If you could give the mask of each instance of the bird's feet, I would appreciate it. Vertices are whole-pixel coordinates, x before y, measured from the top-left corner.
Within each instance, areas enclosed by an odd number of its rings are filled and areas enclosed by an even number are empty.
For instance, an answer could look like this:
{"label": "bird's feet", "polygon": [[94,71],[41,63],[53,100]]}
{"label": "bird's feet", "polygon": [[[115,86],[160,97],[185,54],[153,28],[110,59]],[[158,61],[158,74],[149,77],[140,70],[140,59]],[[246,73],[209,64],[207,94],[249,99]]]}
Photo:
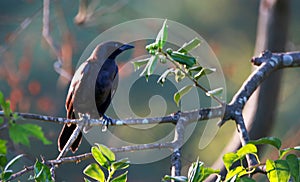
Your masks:
{"label": "bird's feet", "polygon": [[113,122],[111,118],[105,115],[103,115],[102,118],[103,121],[102,126],[102,130],[103,132],[107,130],[108,126],[113,124]]}

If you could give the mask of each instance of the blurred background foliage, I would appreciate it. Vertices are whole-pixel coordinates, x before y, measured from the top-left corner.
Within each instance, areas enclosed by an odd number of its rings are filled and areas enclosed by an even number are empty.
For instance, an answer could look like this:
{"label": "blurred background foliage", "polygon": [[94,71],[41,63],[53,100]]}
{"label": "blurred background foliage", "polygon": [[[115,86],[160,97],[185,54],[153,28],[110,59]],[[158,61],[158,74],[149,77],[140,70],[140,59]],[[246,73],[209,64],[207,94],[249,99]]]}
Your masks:
{"label": "blurred background foliage", "polygon": [[[82,53],[86,47],[97,35],[113,26],[126,21],[141,18],[166,18],[184,24],[199,33],[209,44],[220,61],[226,78],[227,100],[231,98],[251,72],[251,66],[249,61],[253,55],[256,35],[256,28],[259,0],[229,0],[225,1],[167,0],[163,1],[155,0],[150,1],[130,0],[111,1],[107,0],[98,1],[94,0],[88,2],[95,3],[94,7],[101,10],[88,22],[81,24],[74,23],[74,18],[78,11],[79,1],[51,1],[50,8],[50,33],[64,58],[64,69],[72,74]],[[58,60],[42,36],[42,1],[32,0],[11,0],[9,1],[0,1],[0,89],[4,94],[6,98],[10,100],[13,111],[36,113],[57,116],[65,116],[64,104],[69,82],[55,71],[53,65]],[[289,133],[294,133],[299,127],[299,93],[299,69],[287,69],[284,75],[276,126],[272,135],[283,138]],[[219,153],[227,143],[235,129],[234,123],[230,122],[221,128],[211,143],[204,149],[198,149],[199,137],[204,129],[205,123],[197,123],[196,129],[183,148],[183,172],[187,171],[189,165],[196,160],[197,156],[209,166],[217,158]],[[56,124],[20,120],[19,122],[30,122],[41,125],[47,138],[53,141],[52,145],[43,146],[40,141],[32,140],[30,148],[10,144],[9,152],[12,157],[20,153],[28,154],[23,165],[32,165],[37,157],[42,154],[46,159],[55,158],[58,154],[56,142],[61,127]],[[129,181],[159,181],[165,174],[169,174],[170,158],[147,164],[133,165],[129,168]],[[300,24],[299,19],[300,13],[296,7],[300,7],[300,1],[291,0],[291,15],[288,50],[300,50]],[[91,161],[85,161],[78,164],[64,164],[57,171],[57,181],[82,181],[82,169]],[[144,134],[154,140],[160,137],[161,133],[170,131],[173,126],[167,125],[150,132],[148,131]],[[132,142],[137,135],[133,131],[120,128],[110,128],[119,132],[121,136],[125,136]],[[132,105],[137,102],[147,110],[147,101],[142,100],[143,96],[131,94]],[[84,141],[77,154],[89,151],[90,145]],[[177,112],[175,104],[171,103],[168,113]],[[138,91],[145,86],[136,85],[136,93],[144,93]],[[1,131],[0,138],[6,138],[5,132]],[[115,116],[110,108],[108,115]],[[143,117],[143,111],[135,111]],[[171,99],[166,99],[167,102],[174,102]],[[120,76],[126,76],[126,73],[121,73]],[[127,136],[129,131],[133,135]],[[137,142],[144,141],[139,138]]]}

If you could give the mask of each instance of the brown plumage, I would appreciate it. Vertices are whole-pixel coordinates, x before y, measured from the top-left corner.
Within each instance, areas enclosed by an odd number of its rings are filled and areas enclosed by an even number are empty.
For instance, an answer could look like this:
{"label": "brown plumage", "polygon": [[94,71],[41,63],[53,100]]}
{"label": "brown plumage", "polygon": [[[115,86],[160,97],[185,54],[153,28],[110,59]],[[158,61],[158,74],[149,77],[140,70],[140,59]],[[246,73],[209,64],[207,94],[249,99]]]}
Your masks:
{"label": "brown plumage", "polygon": [[[133,46],[112,41],[99,44],[94,50],[89,58],[79,66],[74,75],[71,82],[66,100],[67,119],[78,119],[79,113],[84,114],[89,114],[91,118],[99,118],[103,116],[111,101],[111,99],[114,94],[117,87],[118,79],[118,68],[115,61],[116,56],[125,50],[133,48]],[[65,124],[62,129],[58,141],[58,148],[60,152],[63,148],[78,125],[73,124]],[[72,152],[75,152],[80,144],[82,139],[82,134],[81,132],[70,148]],[[88,127],[83,130],[88,130]]]}

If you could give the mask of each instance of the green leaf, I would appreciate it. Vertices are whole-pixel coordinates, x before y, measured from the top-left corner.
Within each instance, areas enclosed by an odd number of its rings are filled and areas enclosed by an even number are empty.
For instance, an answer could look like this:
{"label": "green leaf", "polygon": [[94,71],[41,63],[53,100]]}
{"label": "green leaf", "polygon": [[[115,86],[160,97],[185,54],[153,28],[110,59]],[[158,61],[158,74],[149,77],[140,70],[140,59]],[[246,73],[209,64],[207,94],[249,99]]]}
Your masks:
{"label": "green leaf", "polygon": [[238,177],[240,173],[245,173],[246,169],[241,166],[239,166],[229,171],[226,176],[225,181],[227,181],[231,179],[236,176],[237,177]]}
{"label": "green leaf", "polygon": [[6,165],[4,169],[4,171],[7,171],[8,169],[9,168],[22,157],[25,155],[21,154],[19,155],[18,155],[9,161]]}
{"label": "green leaf", "polygon": [[92,152],[93,157],[98,163],[99,164],[104,167],[108,168],[109,164],[109,162],[107,158],[105,157],[104,156],[100,150],[97,146],[93,146],[91,149],[91,154]]}
{"label": "green leaf", "polygon": [[185,54],[199,46],[201,42],[200,39],[196,38],[195,38],[189,42],[184,44],[182,47],[177,50],[178,52],[183,53]]}
{"label": "green leaf", "polygon": [[184,176],[176,176],[172,177],[174,176],[165,175],[163,179],[161,180],[164,181],[175,180],[177,182],[187,182],[188,180],[188,178]]}
{"label": "green leaf", "polygon": [[4,171],[1,175],[2,179],[1,177],[1,181],[3,178],[3,181],[8,181],[13,173],[13,171],[11,170],[6,170],[8,171]]}
{"label": "green leaf", "polygon": [[216,69],[214,68],[202,68],[198,73],[194,75],[194,78],[197,80],[199,80],[202,76],[210,74],[216,71]]}
{"label": "green leaf", "polygon": [[198,72],[202,70],[204,68],[202,66],[198,65],[196,66],[194,66],[188,69],[190,71],[197,71]]}
{"label": "green leaf", "polygon": [[159,83],[163,85],[163,84],[166,80],[166,78],[169,74],[174,73],[174,68],[170,68],[168,69],[161,75],[157,81],[157,83]]}
{"label": "green leaf", "polygon": [[211,90],[207,92],[206,93],[207,96],[217,96],[222,94],[223,90],[223,88],[217,88],[213,90]]}
{"label": "green leaf", "polygon": [[185,55],[185,54],[180,53],[176,51],[173,51],[173,52],[169,54],[172,59],[177,62],[181,64],[186,65],[187,68],[189,68],[195,65],[196,63],[196,59],[194,57]]}
{"label": "green leaf", "polygon": [[223,157],[223,161],[225,166],[227,170],[228,172],[230,168],[235,161],[239,160],[239,156],[237,154],[233,153],[226,153]]}
{"label": "green leaf", "polygon": [[44,145],[45,144],[51,144],[51,141],[50,141],[46,139],[42,130],[40,126],[33,124],[14,124],[9,126],[9,135],[13,142],[16,144],[20,143],[26,146],[29,146],[29,137],[33,136],[34,137],[42,141]]}
{"label": "green leaf", "polygon": [[36,182],[48,182],[53,181],[51,177],[51,175],[50,168],[44,164],[38,161],[37,160],[34,166],[34,178]]}
{"label": "green leaf", "polygon": [[163,25],[156,38],[156,39],[155,43],[157,44],[159,49],[162,49],[166,42],[168,36],[167,23],[166,25],[167,20],[166,19],[163,23]]}
{"label": "green leaf", "polygon": [[127,180],[127,175],[128,171],[127,171],[122,174],[113,179],[111,182],[126,182]]}
{"label": "green leaf", "polygon": [[133,62],[132,63],[134,67],[134,69],[135,71],[139,69],[140,69],[140,67],[146,64],[147,64],[150,59],[151,58],[148,58],[144,59]]}
{"label": "green leaf", "polygon": [[289,166],[287,162],[288,161],[282,160],[278,160],[274,161],[270,160],[267,160],[266,163],[266,168],[267,176],[270,182],[286,182],[289,180],[290,176],[290,171]]}
{"label": "green leaf", "polygon": [[12,113],[11,109],[10,108],[10,101],[5,101],[5,100],[4,96],[2,92],[0,92],[0,105],[3,110],[4,114],[5,117],[9,118],[11,113]]}
{"label": "green leaf", "polygon": [[197,161],[193,163],[192,164],[189,169],[188,174],[188,176],[189,182],[195,182],[200,181],[201,175],[201,171],[200,169],[203,164],[204,163],[198,160],[200,159],[197,159]]}
{"label": "green leaf", "polygon": [[95,180],[102,182],[102,181],[104,182],[105,181],[105,177],[104,173],[101,169],[96,163],[93,163],[89,165],[84,169],[83,173],[88,176],[94,179]]}
{"label": "green leaf", "polygon": [[111,166],[112,166],[112,170],[114,170],[125,169],[129,167],[130,163],[128,160],[128,158],[123,158],[125,159],[121,159],[112,163]]}
{"label": "green leaf", "polygon": [[295,146],[297,147],[287,148],[280,150],[280,159],[281,159],[288,153],[292,151],[300,151],[300,146]]}
{"label": "green leaf", "polygon": [[300,180],[300,169],[297,156],[293,154],[289,154],[288,156],[287,154],[286,160],[289,166],[289,167],[291,174],[295,180],[297,182]]}
{"label": "green leaf", "polygon": [[193,87],[193,85],[188,85],[186,86],[185,86],[178,91],[174,94],[174,100],[177,105],[178,106],[179,106],[179,102],[183,96],[189,92]]}
{"label": "green leaf", "polygon": [[151,56],[147,64],[144,69],[140,75],[141,76],[145,75],[146,79],[148,79],[148,78],[153,72],[156,67],[159,56],[158,55],[155,55]]}
{"label": "green leaf", "polygon": [[115,155],[109,148],[104,145],[100,144],[96,144],[100,150],[103,155],[111,162],[115,161]]}
{"label": "green leaf", "polygon": [[241,158],[248,154],[256,154],[257,152],[257,147],[255,145],[251,144],[246,144],[246,145],[240,148],[236,153],[239,157],[240,158]]}
{"label": "green leaf", "polygon": [[1,168],[0,169],[4,168],[4,167],[7,163],[7,159],[5,155],[4,154],[0,154],[0,166]]}
{"label": "green leaf", "polygon": [[255,145],[264,144],[268,144],[273,146],[278,149],[280,149],[281,145],[281,140],[275,137],[263,137],[265,138],[261,138],[257,140],[252,140],[248,142],[251,143]]}
{"label": "green leaf", "polygon": [[220,172],[220,170],[216,170],[212,168],[207,167],[203,167],[202,174],[202,178],[201,178],[203,181],[212,174],[219,174]]}
{"label": "green leaf", "polygon": [[149,77],[152,73],[153,74],[154,71],[156,67],[158,60],[159,56],[157,55],[153,56],[151,56],[149,62],[148,63],[149,65],[147,70],[147,74]]}
{"label": "green leaf", "polygon": [[1,140],[0,138],[0,154],[4,154],[4,156],[7,152],[6,143],[8,142],[5,140]]}

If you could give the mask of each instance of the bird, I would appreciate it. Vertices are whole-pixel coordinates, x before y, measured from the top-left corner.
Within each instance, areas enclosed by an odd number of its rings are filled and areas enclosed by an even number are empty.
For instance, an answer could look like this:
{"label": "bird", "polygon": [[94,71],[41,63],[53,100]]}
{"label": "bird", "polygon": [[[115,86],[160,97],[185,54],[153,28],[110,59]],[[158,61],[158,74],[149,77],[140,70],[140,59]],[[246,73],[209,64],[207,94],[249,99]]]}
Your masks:
{"label": "bird", "polygon": [[[81,114],[88,114],[90,117],[95,119],[100,118],[107,118],[104,114],[108,107],[116,90],[118,82],[118,67],[115,60],[117,56],[126,50],[134,48],[134,46],[115,41],[109,41],[98,44],[95,48],[88,59],[81,64],[75,72],[70,84],[66,100],[65,106],[67,113],[67,119],[78,119]],[[58,150],[61,152],[77,126],[76,124],[64,124],[62,129],[58,138]],[[73,153],[77,151],[82,139],[82,133],[81,131],[73,143],[70,148]],[[83,132],[86,132],[90,127],[85,127]]]}

